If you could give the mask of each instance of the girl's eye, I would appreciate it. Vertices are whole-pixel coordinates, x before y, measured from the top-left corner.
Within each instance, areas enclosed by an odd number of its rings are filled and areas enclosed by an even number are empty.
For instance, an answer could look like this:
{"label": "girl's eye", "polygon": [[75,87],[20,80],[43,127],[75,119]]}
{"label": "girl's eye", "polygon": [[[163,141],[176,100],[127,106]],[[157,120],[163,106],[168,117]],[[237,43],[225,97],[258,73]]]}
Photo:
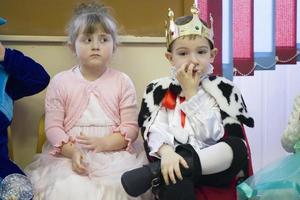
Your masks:
{"label": "girl's eye", "polygon": [[100,40],[101,43],[107,42],[108,40],[108,38],[106,37],[102,37]]}
{"label": "girl's eye", "polygon": [[86,38],[85,37],[84,42],[88,43],[92,41],[92,39],[90,38]]}

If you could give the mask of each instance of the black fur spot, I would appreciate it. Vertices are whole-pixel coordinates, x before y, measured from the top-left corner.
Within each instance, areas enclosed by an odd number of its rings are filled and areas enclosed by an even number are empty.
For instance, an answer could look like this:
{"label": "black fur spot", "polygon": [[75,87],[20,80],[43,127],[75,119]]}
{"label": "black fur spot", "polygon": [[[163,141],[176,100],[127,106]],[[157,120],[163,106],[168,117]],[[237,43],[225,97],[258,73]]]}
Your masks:
{"label": "black fur spot", "polygon": [[176,84],[171,83],[169,87],[170,91],[177,96],[181,93],[182,90],[180,86],[178,85],[174,85]]}
{"label": "black fur spot", "polygon": [[211,81],[215,80],[217,77],[213,75],[211,76],[210,76],[207,78]]}
{"label": "black fur spot", "polygon": [[239,111],[241,114],[243,112],[243,108],[240,108]]}
{"label": "black fur spot", "polygon": [[234,96],[235,94],[235,101],[238,102],[238,98],[239,99],[237,94],[235,92]]}
{"label": "black fur spot", "polygon": [[144,133],[146,128],[145,127],[141,127],[141,134],[144,141]]}
{"label": "black fur spot", "polygon": [[154,87],[157,83],[151,83],[147,86],[146,90],[146,94],[147,94],[152,91]]}
{"label": "black fur spot", "polygon": [[223,120],[227,117],[229,117],[229,116],[225,111],[221,110],[220,111],[222,120]]}
{"label": "black fur spot", "polygon": [[156,88],[153,93],[153,97],[154,103],[155,105],[159,105],[163,98],[165,93],[167,90],[168,89],[162,89],[162,86],[160,86]]}
{"label": "black fur spot", "polygon": [[230,95],[232,94],[233,86],[226,83],[222,81],[218,84],[218,88],[222,91],[223,95],[227,100],[228,104],[230,104]]}
{"label": "black fur spot", "polygon": [[246,116],[241,115],[237,115],[236,118],[241,122],[249,127],[254,127],[254,122],[253,118],[249,117],[249,118],[244,117]]}
{"label": "black fur spot", "polygon": [[142,127],[144,122],[146,119],[146,118],[150,116],[150,111],[144,98],[142,100],[141,107],[138,117],[138,123],[139,127]]}
{"label": "black fur spot", "polygon": [[244,108],[246,112],[248,112],[247,109],[247,107],[242,96],[241,97],[242,101],[242,105]]}

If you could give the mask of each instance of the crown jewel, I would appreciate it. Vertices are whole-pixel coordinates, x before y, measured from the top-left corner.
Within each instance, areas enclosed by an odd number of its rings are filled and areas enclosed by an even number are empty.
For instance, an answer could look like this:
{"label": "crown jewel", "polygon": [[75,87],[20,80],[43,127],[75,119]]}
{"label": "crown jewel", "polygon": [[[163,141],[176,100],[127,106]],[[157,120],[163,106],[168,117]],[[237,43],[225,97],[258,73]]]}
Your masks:
{"label": "crown jewel", "polygon": [[166,37],[167,47],[169,48],[170,44],[176,39],[182,36],[187,35],[198,35],[202,36],[206,38],[214,44],[213,37],[213,19],[211,15],[210,16],[210,22],[211,28],[210,29],[202,23],[200,19],[199,18],[199,11],[195,4],[194,3],[190,10],[192,14],[192,20],[185,24],[181,25],[176,25],[174,21],[174,13],[169,7],[168,12],[168,21],[166,21]]}

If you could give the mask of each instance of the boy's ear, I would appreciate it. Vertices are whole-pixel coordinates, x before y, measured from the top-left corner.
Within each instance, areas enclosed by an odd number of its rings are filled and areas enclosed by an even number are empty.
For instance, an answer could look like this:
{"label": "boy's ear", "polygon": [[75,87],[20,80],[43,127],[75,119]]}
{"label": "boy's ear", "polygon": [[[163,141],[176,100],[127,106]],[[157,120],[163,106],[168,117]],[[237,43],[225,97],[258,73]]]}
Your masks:
{"label": "boy's ear", "polygon": [[217,48],[213,48],[210,53],[210,63],[213,63],[216,56],[218,52],[218,49]]}
{"label": "boy's ear", "polygon": [[169,61],[171,64],[173,60],[172,54],[170,52],[167,52],[166,51],[165,56]]}

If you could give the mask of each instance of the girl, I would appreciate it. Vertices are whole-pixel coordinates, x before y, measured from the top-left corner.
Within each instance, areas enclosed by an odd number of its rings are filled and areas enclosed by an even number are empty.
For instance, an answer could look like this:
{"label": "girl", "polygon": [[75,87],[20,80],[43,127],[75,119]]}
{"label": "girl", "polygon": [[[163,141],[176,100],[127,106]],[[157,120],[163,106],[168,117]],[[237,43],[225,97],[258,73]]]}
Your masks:
{"label": "girl", "polygon": [[283,158],[278,160],[264,168],[259,171],[238,186],[239,196],[239,200],[254,199],[268,200],[279,199],[298,200],[300,192],[299,188],[300,182],[300,166],[299,168],[300,160],[300,95],[295,98],[293,109],[291,113],[289,118],[287,127],[285,129],[281,139],[282,147],[288,152],[293,153]]}
{"label": "girl", "polygon": [[114,20],[108,13],[106,8],[95,3],[82,4],[77,8],[68,28],[70,46],[78,60],[78,64],[71,69],[60,73],[51,80],[46,96],[45,105],[46,112],[45,119],[47,142],[44,147],[42,154],[27,168],[27,172],[31,178],[36,192],[35,199],[92,200],[100,200],[104,199],[125,200],[130,199],[121,186],[120,175],[127,170],[145,164],[147,160],[141,146],[136,141],[138,134],[136,94],[133,84],[129,77],[123,73],[109,67],[109,63],[116,48],[116,25]]}

